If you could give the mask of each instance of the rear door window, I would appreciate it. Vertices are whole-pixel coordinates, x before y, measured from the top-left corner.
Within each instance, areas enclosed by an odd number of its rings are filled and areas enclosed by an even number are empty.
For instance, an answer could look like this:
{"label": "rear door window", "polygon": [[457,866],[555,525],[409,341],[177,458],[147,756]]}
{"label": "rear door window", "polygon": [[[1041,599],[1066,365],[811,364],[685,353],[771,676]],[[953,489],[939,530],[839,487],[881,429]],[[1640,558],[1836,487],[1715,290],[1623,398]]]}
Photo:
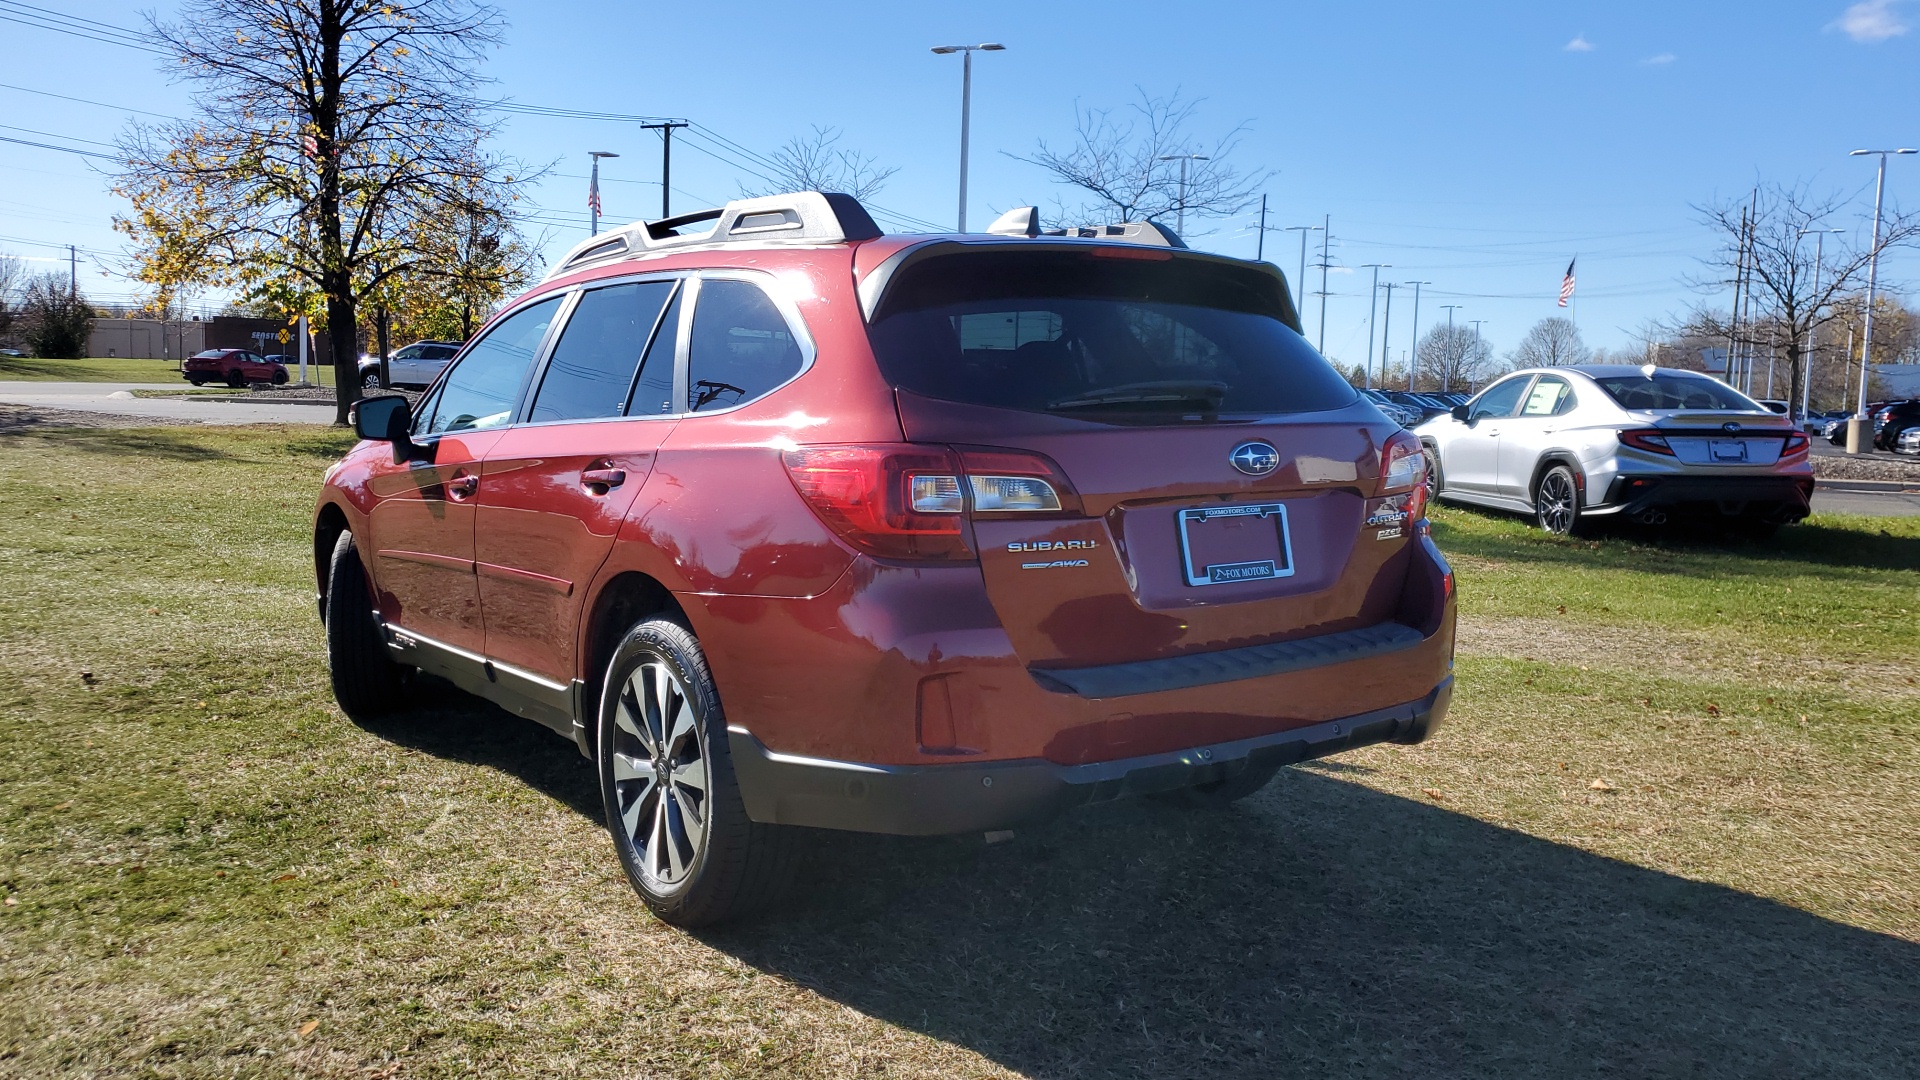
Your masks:
{"label": "rear door window", "polygon": [[425,427],[425,434],[503,426],[510,422],[527,374],[559,308],[561,297],[554,296],[521,309],[500,322],[453,367],[443,382],[434,410]]}
{"label": "rear door window", "polygon": [[690,334],[687,411],[696,412],[729,408],[760,397],[798,374],[805,360],[792,328],[769,296],[757,285],[746,280],[713,278],[701,281]]}
{"label": "rear door window", "polygon": [[614,417],[623,413],[643,351],[674,284],[671,280],[616,285],[584,292],[567,322],[547,364],[531,409],[531,422],[544,422]]}
{"label": "rear door window", "polygon": [[1563,379],[1543,376],[1538,378],[1526,396],[1520,415],[1524,417],[1548,417],[1564,413],[1571,396],[1571,389]]}
{"label": "rear door window", "polygon": [[1284,300],[1272,275],[1195,259],[1089,248],[1085,250],[988,251],[936,256],[907,267],[888,288],[868,332],[887,379],[903,389],[936,398],[1018,410],[1139,421],[1196,413],[1277,414],[1335,409],[1354,403],[1355,391],[1283,320]]}
{"label": "rear door window", "polygon": [[675,291],[673,299],[658,324],[627,403],[626,414],[630,416],[673,414],[674,381],[683,305],[688,289],[683,285]]}

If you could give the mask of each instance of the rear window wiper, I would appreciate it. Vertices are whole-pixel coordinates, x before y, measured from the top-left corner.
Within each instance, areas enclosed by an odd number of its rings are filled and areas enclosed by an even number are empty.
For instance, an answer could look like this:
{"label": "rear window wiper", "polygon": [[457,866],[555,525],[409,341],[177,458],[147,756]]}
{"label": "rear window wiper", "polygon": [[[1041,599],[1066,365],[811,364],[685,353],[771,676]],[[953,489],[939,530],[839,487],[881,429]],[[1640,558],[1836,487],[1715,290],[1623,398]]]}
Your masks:
{"label": "rear window wiper", "polygon": [[1162,404],[1199,406],[1209,411],[1217,410],[1229,389],[1225,383],[1210,381],[1176,381],[1139,382],[1114,386],[1054,400],[1047,404],[1048,411],[1063,411],[1125,405]]}

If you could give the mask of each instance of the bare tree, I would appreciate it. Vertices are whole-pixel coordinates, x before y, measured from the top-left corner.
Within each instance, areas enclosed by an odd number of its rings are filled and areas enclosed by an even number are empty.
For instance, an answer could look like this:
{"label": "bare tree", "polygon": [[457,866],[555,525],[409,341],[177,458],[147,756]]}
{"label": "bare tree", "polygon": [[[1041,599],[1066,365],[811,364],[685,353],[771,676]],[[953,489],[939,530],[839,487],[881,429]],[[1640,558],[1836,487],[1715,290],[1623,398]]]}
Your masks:
{"label": "bare tree", "polygon": [[177,24],[150,19],[154,36],[173,57],[172,72],[195,88],[196,119],[132,128],[120,141],[124,166],[116,188],[133,206],[115,225],[134,238],[139,275],[165,292],[183,283],[234,287],[260,295],[307,295],[325,315],[339,395],[338,422],[358,395],[357,306],[389,278],[407,275],[423,260],[408,244],[408,222],[477,187],[508,188],[527,179],[484,148],[494,129],[478,111],[473,94],[483,53],[499,39],[501,21],[495,9],[472,0],[185,0]]}
{"label": "bare tree", "polygon": [[878,194],[898,168],[879,166],[875,157],[838,145],[842,133],[838,129],[816,126],[810,136],[796,136],[771,154],[770,159],[775,168],[767,184],[757,187],[742,184],[742,194],[749,196],[781,194],[798,191],[820,191],[844,193],[863,201]]}
{"label": "bare tree", "polygon": [[17,295],[23,290],[27,277],[26,263],[18,257],[7,253],[0,253],[0,337],[6,335],[14,324],[18,311]]}
{"label": "bare tree", "polygon": [[1517,347],[1507,356],[1512,367],[1519,368],[1568,365],[1586,362],[1593,355],[1581,340],[1576,325],[1569,319],[1556,316],[1540,320],[1528,332]]}
{"label": "bare tree", "polygon": [[1247,127],[1244,122],[1210,143],[1189,133],[1199,101],[1183,101],[1178,90],[1165,97],[1154,97],[1139,89],[1140,99],[1116,116],[1114,109],[1080,110],[1072,143],[1062,149],[1041,139],[1030,156],[1008,155],[1043,168],[1055,182],[1079,189],[1085,202],[1079,208],[1061,207],[1062,216],[1081,218],[1063,224],[1103,224],[1118,221],[1151,221],[1162,224],[1186,214],[1201,218],[1219,218],[1241,212],[1257,198],[1258,189],[1270,172],[1243,173],[1230,161]]}
{"label": "bare tree", "polygon": [[1438,324],[1420,339],[1416,347],[1418,366],[1416,390],[1445,391],[1471,388],[1491,374],[1494,366],[1491,347],[1470,328]]}
{"label": "bare tree", "polygon": [[[1828,236],[1822,246],[1807,234],[1827,226],[1844,211],[1846,200],[1836,195],[1814,197],[1803,187],[1765,185],[1749,201],[1739,200],[1696,208],[1702,221],[1721,235],[1721,247],[1704,261],[1725,277],[1711,284],[1726,287],[1742,264],[1747,269],[1753,298],[1760,305],[1761,319],[1739,326],[1738,346],[1766,348],[1772,333],[1774,347],[1783,352],[1788,372],[1787,400],[1798,402],[1813,333],[1841,316],[1839,300],[1861,289],[1873,252],[1871,243],[1850,242],[1846,235]],[[1883,218],[1880,250],[1912,243],[1920,234],[1920,216],[1895,211]],[[1824,247],[1820,266],[1814,261]]]}

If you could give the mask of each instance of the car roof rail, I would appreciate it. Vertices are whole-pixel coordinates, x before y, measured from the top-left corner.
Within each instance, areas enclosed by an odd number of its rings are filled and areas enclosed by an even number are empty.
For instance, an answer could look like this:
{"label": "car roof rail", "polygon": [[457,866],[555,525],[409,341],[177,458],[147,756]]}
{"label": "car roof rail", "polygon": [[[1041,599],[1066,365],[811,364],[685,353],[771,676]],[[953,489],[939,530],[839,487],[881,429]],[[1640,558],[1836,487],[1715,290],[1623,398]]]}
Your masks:
{"label": "car roof rail", "polygon": [[1025,205],[1005,212],[987,227],[987,234],[1002,236],[1057,237],[1112,240],[1145,245],[1185,249],[1187,245],[1175,232],[1153,221],[1117,223],[1102,226],[1041,229],[1038,207]]}
{"label": "car roof rail", "polygon": [[884,234],[858,200],[844,193],[808,191],[734,200],[721,207],[700,210],[651,221],[639,221],[601,233],[577,244],[545,275],[547,280],[593,265],[650,252],[699,245],[794,243],[813,245],[854,242],[874,239]]}

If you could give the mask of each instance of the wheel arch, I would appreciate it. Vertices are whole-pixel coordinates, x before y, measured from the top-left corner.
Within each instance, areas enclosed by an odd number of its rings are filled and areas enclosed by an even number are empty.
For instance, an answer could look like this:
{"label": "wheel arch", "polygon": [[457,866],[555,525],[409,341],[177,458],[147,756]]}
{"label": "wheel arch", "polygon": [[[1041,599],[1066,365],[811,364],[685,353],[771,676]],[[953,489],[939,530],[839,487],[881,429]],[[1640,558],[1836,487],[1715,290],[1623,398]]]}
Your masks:
{"label": "wheel arch", "polygon": [[666,614],[690,625],[683,607],[660,581],[644,572],[631,570],[619,572],[602,584],[587,606],[587,617],[582,621],[578,651],[580,688],[578,704],[582,751],[592,758],[601,682],[607,663],[629,628],[645,618]]}
{"label": "wheel arch", "polygon": [[1553,449],[1543,453],[1537,461],[1527,487],[1527,497],[1530,502],[1537,499],[1539,484],[1549,470],[1557,465],[1565,465],[1573,473],[1579,505],[1582,509],[1586,505],[1587,483],[1586,473],[1577,455],[1567,449]]}
{"label": "wheel arch", "polygon": [[335,503],[327,502],[322,504],[316,515],[313,538],[313,552],[316,582],[316,597],[323,620],[329,580],[329,573],[332,553],[340,535],[350,530],[350,523],[345,512]]}

